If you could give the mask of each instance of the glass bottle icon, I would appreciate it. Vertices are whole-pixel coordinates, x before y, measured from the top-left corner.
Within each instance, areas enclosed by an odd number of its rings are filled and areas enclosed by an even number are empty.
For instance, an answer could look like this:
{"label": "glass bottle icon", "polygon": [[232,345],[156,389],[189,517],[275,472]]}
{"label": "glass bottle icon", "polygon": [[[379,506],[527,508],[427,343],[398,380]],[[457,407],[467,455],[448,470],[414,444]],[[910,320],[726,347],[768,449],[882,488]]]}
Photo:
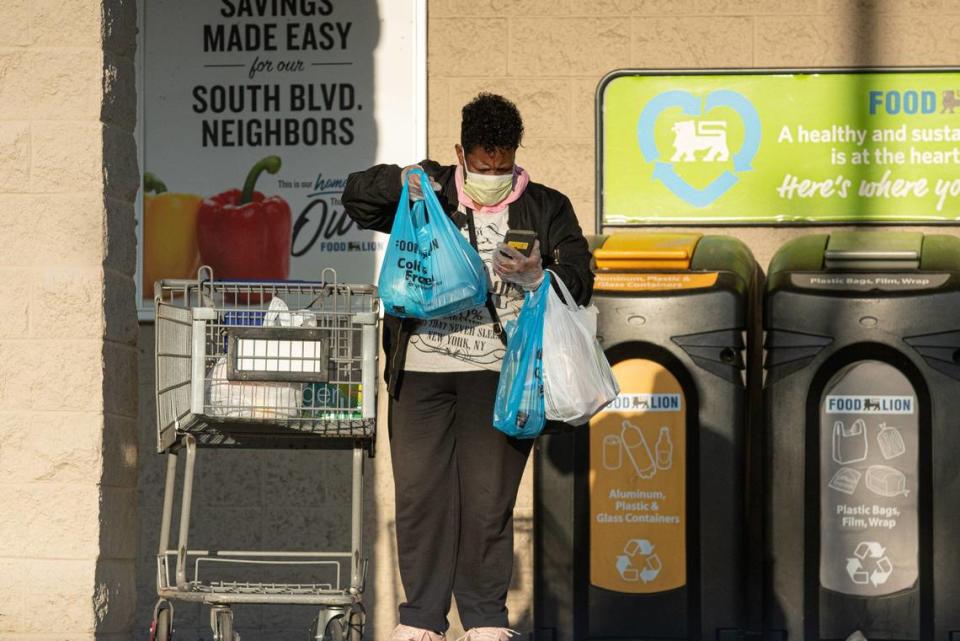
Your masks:
{"label": "glass bottle icon", "polygon": [[672,467],[673,447],[669,429],[666,425],[660,428],[659,436],[655,446],[657,468],[660,470],[668,470]]}

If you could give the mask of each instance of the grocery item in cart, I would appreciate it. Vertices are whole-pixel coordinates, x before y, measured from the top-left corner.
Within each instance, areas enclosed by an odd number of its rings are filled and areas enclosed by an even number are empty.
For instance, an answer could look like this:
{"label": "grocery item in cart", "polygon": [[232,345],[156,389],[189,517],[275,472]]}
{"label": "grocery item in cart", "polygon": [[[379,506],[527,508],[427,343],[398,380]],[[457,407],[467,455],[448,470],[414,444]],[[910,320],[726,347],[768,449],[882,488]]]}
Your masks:
{"label": "grocery item in cart", "polygon": [[329,420],[362,420],[362,406],[363,400],[362,385],[355,383],[310,383],[305,386],[303,391],[302,416],[309,418],[325,418]]}
{"label": "grocery item in cart", "polygon": [[[303,384],[239,381],[228,381],[228,366],[226,357],[220,357],[207,378],[207,402],[212,416],[235,418],[279,419],[296,418],[300,411],[304,388]],[[306,310],[290,311],[283,300],[275,297],[263,317],[263,327],[316,327],[316,318],[314,314]],[[284,341],[263,340],[266,359],[277,357],[282,352],[290,353],[290,348],[284,350]],[[259,362],[265,359],[252,359]]]}
{"label": "grocery item in cart", "polygon": [[298,417],[301,386],[296,384],[232,381],[227,380],[227,365],[226,358],[220,358],[209,375],[207,380],[209,412],[211,416],[236,418],[279,419]]}

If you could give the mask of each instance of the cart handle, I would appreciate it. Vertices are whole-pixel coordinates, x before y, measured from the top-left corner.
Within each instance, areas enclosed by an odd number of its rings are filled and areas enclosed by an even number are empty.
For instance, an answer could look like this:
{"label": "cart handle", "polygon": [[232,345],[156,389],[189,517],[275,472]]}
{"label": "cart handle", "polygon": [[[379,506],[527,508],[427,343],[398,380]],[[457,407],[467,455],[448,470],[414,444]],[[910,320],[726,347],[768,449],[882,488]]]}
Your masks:
{"label": "cart handle", "polygon": [[[324,286],[333,285],[335,288],[338,284],[338,276],[336,270],[330,267],[324,268],[321,273],[321,280],[317,281],[284,279],[266,280],[258,280],[254,281],[243,279],[222,279],[214,281],[212,268],[205,265],[199,268],[197,280],[202,284],[209,282],[226,283],[241,283],[255,285],[278,284],[287,284],[320,285]],[[332,279],[327,278],[327,272],[332,273]]]}

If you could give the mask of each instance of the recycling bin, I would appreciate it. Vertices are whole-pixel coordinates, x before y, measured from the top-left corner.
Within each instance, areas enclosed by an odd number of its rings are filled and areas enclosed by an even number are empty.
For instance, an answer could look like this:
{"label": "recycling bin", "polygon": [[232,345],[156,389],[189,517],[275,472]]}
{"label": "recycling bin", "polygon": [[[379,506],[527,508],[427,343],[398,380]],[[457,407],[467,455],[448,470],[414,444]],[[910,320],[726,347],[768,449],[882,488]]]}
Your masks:
{"label": "recycling bin", "polygon": [[765,296],[765,409],[766,419],[765,602],[764,630],[769,639],[844,639],[859,629],[868,640],[960,639],[960,429],[960,239],[952,236],[899,232],[838,232],[800,237],[782,246],[771,262]]}
{"label": "recycling bin", "polygon": [[748,583],[746,496],[749,406],[747,383],[761,363],[748,354],[752,334],[759,325],[757,297],[758,269],[748,248],[733,238],[698,234],[624,233],[595,239],[596,278],[593,302],[599,309],[598,334],[622,390],[617,399],[585,427],[547,435],[536,442],[534,472],[534,637],[559,641],[603,639],[740,639],[752,592]]}

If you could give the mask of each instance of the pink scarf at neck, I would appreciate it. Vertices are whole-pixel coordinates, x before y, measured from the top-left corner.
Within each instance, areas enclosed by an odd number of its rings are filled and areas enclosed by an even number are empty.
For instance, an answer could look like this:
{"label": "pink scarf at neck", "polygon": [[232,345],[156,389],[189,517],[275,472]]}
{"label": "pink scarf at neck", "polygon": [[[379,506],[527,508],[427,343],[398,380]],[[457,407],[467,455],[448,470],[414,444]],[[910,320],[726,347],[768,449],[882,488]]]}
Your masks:
{"label": "pink scarf at neck", "polygon": [[465,207],[473,209],[476,213],[498,213],[507,208],[507,206],[519,199],[530,181],[529,174],[522,168],[514,164],[514,181],[513,188],[509,195],[502,201],[493,205],[479,205],[463,192],[464,181],[463,168],[458,164],[455,171],[455,179],[458,195],[459,203]]}

